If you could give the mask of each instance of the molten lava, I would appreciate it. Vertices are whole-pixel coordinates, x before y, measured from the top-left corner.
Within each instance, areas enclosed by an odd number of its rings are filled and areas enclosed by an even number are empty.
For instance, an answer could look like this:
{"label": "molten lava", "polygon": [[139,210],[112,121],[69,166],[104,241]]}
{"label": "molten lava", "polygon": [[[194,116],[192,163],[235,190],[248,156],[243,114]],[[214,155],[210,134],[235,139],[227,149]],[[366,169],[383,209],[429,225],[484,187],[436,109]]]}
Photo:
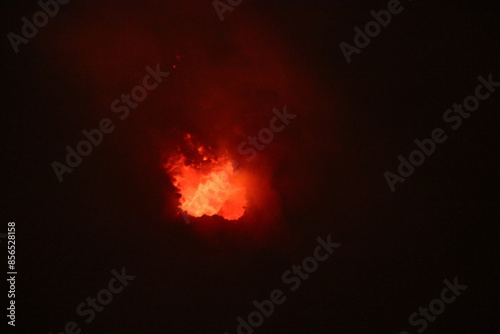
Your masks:
{"label": "molten lava", "polygon": [[[247,202],[246,197],[246,190],[241,175],[236,171],[227,153],[218,157],[209,149],[199,146],[189,154],[185,155],[178,148],[178,153],[168,159],[164,166],[173,180],[173,184],[178,188],[181,196],[180,201],[180,209],[184,210],[189,215],[195,217],[219,215],[228,220],[236,220],[243,216]],[[187,134],[186,139],[193,148],[191,137]]]}

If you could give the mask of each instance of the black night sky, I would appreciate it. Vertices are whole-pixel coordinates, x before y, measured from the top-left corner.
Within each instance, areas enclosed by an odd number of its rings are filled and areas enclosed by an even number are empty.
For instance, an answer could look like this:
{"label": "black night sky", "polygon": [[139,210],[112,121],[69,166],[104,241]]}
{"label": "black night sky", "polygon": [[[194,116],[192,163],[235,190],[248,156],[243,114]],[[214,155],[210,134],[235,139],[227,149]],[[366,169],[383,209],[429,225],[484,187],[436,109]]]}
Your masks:
{"label": "black night sky", "polygon": [[[8,222],[15,222],[16,243],[15,328],[3,314],[4,333],[96,333],[100,334],[177,333],[231,334],[326,333],[470,333],[499,333],[499,248],[498,235],[500,70],[500,9],[498,1],[381,0],[377,1],[235,0],[212,0],[160,1],[40,1],[2,2],[1,11],[3,35],[2,54],[2,183],[4,195],[0,233],[7,234]],[[247,175],[247,208],[242,218],[231,222],[219,216],[189,217],[188,224],[178,210],[180,195],[163,165],[178,147],[186,150],[185,133],[204,145],[227,151]],[[251,135],[257,135],[284,106],[295,117],[249,162],[237,147]],[[70,168],[65,156],[85,138],[82,130],[107,129],[90,153]],[[35,33],[23,27],[47,3],[59,7]],[[135,105],[120,99],[138,86],[149,86],[146,97]],[[274,299],[272,314],[260,316],[254,302]],[[7,280],[7,239],[0,234],[4,276]],[[9,307],[8,284],[1,290],[3,310]],[[54,168],[54,160],[66,169],[60,181]]]}

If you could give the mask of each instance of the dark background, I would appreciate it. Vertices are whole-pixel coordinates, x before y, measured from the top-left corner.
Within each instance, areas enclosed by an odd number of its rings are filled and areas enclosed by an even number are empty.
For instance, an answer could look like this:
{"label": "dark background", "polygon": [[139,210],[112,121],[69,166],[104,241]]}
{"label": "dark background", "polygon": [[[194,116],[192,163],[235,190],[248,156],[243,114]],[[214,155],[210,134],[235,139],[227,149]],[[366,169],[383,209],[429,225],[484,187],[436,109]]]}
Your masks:
{"label": "dark background", "polygon": [[[6,197],[3,201],[3,224],[17,222],[17,333],[59,333],[71,319],[82,325],[82,333],[236,333],[236,316],[246,317],[254,308],[251,301],[267,299],[271,290],[278,288],[286,291],[287,300],[255,333],[416,333],[408,324],[408,316],[440,295],[444,279],[457,278],[469,288],[427,329],[426,333],[496,333],[498,329],[498,135],[499,90],[454,132],[441,121],[444,111],[474,92],[479,74],[499,80],[499,1],[402,1],[405,9],[348,65],[338,45],[343,41],[352,44],[355,26],[363,26],[371,19],[370,10],[386,9],[387,1],[245,1],[220,22],[210,1],[163,2],[117,1],[92,4],[77,0],[61,7],[60,13],[15,55],[6,37],[2,44],[2,71],[3,183]],[[175,193],[161,165],[162,154],[174,142],[173,127],[189,130],[208,142],[220,135],[236,140],[217,126],[240,123],[245,133],[255,133],[269,120],[271,108],[286,105],[300,116],[265,151],[262,158],[272,162],[271,185],[277,195],[280,214],[270,219],[256,213],[239,224],[199,219],[187,225],[173,212]],[[141,81],[146,65],[178,63],[171,76],[121,124],[109,109],[109,103]],[[64,159],[66,145],[75,146],[82,138],[81,129],[95,128],[102,117],[113,118],[117,129],[60,184],[50,164]],[[415,148],[412,140],[427,138],[435,127],[444,127],[450,138],[392,194],[382,174],[387,170],[396,172],[398,155],[407,156]],[[343,245],[293,294],[281,281],[281,273],[313,253],[317,237],[329,235]],[[88,326],[75,312],[77,305],[107,286],[112,270],[124,268],[136,277]],[[40,10],[35,0],[1,4],[3,37],[10,31],[19,33],[22,18]],[[212,85],[222,94],[235,83],[230,99],[211,100],[208,112],[197,110]],[[236,107],[222,110],[225,102]]]}

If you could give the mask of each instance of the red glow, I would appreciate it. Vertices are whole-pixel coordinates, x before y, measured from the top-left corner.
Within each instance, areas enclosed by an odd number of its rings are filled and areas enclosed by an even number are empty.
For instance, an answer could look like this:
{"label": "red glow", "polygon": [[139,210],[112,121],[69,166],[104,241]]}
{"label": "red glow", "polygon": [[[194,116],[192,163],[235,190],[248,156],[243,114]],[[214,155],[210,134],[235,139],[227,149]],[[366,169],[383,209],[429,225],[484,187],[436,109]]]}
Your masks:
{"label": "red glow", "polygon": [[[173,180],[173,184],[178,188],[181,195],[180,202],[180,209],[184,210],[191,216],[195,217],[219,215],[228,220],[237,220],[243,216],[247,204],[245,187],[242,178],[236,171],[227,153],[217,157],[210,149],[200,146],[193,150],[194,155],[190,160],[181,151],[168,159],[164,166]],[[191,141],[191,137],[189,134],[184,138],[190,147],[195,148]]]}

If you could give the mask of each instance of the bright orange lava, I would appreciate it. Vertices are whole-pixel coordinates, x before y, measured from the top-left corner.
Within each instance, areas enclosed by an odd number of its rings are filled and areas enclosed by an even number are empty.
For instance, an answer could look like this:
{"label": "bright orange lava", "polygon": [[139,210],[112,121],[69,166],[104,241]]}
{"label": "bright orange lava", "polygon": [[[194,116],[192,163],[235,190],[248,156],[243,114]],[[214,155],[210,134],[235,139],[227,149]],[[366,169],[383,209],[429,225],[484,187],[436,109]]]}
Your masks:
{"label": "bright orange lava", "polygon": [[[214,154],[200,145],[196,150],[196,157],[191,159],[180,153],[168,159],[164,166],[173,180],[173,184],[178,188],[181,195],[180,202],[180,209],[186,211],[188,215],[195,217],[219,215],[228,220],[236,220],[243,216],[247,202],[246,197],[246,190],[242,181],[241,175],[235,170],[232,163],[227,154],[220,157],[216,158]],[[189,134],[186,139],[190,140]]]}

